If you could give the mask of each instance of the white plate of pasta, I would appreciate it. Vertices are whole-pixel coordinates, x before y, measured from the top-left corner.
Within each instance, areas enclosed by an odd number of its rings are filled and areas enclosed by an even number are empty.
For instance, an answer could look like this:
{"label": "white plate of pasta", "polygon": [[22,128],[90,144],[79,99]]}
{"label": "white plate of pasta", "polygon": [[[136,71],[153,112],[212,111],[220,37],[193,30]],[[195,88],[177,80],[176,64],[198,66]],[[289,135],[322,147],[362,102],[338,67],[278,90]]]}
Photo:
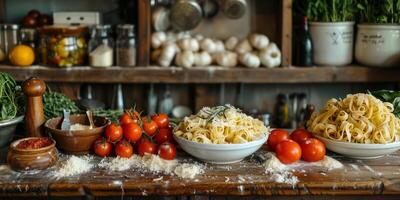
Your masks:
{"label": "white plate of pasta", "polygon": [[200,110],[196,115],[192,115],[184,118],[174,130],[174,138],[187,153],[206,162],[221,164],[232,163],[237,162],[257,151],[265,142],[269,133],[269,128],[264,125],[262,121],[253,118],[245,114],[239,110],[229,105],[210,108],[206,107]]}
{"label": "white plate of pasta", "polygon": [[332,99],[328,101],[323,109],[318,113],[314,113],[307,124],[308,130],[325,143],[327,148],[332,151],[349,157],[361,159],[371,159],[395,152],[400,149],[400,119],[393,114],[393,105],[387,102],[383,102],[371,95],[359,93],[350,95],[343,99]]}

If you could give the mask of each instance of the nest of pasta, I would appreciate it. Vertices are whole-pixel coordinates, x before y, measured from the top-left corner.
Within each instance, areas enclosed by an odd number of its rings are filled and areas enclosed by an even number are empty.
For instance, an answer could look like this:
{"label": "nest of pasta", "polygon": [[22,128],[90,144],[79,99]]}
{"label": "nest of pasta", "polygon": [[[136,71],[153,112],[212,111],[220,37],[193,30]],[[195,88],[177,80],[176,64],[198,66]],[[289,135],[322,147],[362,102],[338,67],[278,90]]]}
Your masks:
{"label": "nest of pasta", "polygon": [[269,128],[266,127],[262,121],[253,118],[243,113],[239,110],[229,105],[219,106],[211,108],[207,107],[202,108],[197,114],[186,117],[183,120],[174,131],[175,135],[186,139],[190,141],[201,143],[226,144],[233,144],[244,143],[258,140],[266,136],[269,132]]}
{"label": "nest of pasta", "polygon": [[324,108],[318,113],[314,113],[311,118],[307,123],[308,130],[320,136],[331,139],[345,142],[374,144],[385,144],[399,141],[400,125],[400,120],[393,113],[393,105],[387,102],[383,102],[371,95],[359,93],[361,94],[346,95],[348,96],[342,100],[331,99],[327,102]]}

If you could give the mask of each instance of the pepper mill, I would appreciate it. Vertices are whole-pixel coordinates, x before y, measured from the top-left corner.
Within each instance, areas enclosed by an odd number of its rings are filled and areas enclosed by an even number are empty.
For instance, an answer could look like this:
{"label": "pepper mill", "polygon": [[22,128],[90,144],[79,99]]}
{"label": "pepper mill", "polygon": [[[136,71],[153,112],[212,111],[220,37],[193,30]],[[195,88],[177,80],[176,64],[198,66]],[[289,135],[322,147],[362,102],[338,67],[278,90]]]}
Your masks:
{"label": "pepper mill", "polygon": [[26,108],[25,119],[27,134],[28,137],[43,137],[43,129],[42,125],[44,124],[45,120],[44,116],[43,103],[42,96],[46,89],[45,83],[41,80],[33,77],[23,82],[23,91],[27,98],[27,103]]}

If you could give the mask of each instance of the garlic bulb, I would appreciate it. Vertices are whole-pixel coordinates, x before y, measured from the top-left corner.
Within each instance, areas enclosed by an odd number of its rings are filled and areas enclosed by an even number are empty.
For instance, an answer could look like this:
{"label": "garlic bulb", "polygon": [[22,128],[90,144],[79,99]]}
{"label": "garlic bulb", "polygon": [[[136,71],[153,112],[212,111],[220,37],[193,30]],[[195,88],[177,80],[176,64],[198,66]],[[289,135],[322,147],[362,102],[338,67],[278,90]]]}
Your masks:
{"label": "garlic bulb", "polygon": [[198,51],[200,47],[199,48],[199,44],[197,40],[193,38],[185,38],[178,41],[178,43],[179,47],[183,50],[192,51],[192,52],[196,52]]}
{"label": "garlic bulb", "polygon": [[248,40],[247,39],[243,39],[245,40],[240,41],[235,48],[235,51],[240,54],[246,53],[247,52],[251,52],[252,50],[252,48]]}
{"label": "garlic bulb", "polygon": [[165,67],[170,66],[173,60],[176,53],[176,48],[174,44],[175,43],[167,43],[162,50],[158,60],[158,62],[160,65]]}
{"label": "garlic bulb", "polygon": [[225,51],[225,47],[224,43],[220,40],[215,40],[214,42],[215,46],[215,50],[214,53],[221,52]]}
{"label": "garlic bulb", "polygon": [[216,46],[213,40],[209,38],[206,38],[202,40],[200,44],[200,48],[204,51],[208,52],[209,53],[214,53],[216,49]]}
{"label": "garlic bulb", "polygon": [[176,39],[178,40],[186,38],[191,38],[190,33],[188,32],[180,32],[176,34]]}
{"label": "garlic bulb", "polygon": [[152,34],[151,40],[151,44],[152,48],[156,49],[158,48],[166,41],[167,37],[165,33],[166,32],[156,32]]}
{"label": "garlic bulb", "polygon": [[224,52],[216,53],[214,59],[215,57],[215,61],[218,65],[226,67],[233,67],[237,66],[238,58],[236,53],[227,51],[228,52]]}
{"label": "garlic bulb", "polygon": [[257,49],[259,50],[263,49],[267,47],[269,43],[269,41],[268,37],[262,34],[253,34],[249,36],[249,40],[252,46]]}
{"label": "garlic bulb", "polygon": [[263,65],[266,67],[271,68],[279,66],[281,63],[281,53],[279,49],[275,43],[270,43],[266,48],[261,50],[259,53],[259,57],[262,64]]}
{"label": "garlic bulb", "polygon": [[260,65],[260,60],[258,56],[250,52],[248,52],[239,56],[239,61],[245,66],[251,68],[258,68]]}
{"label": "garlic bulb", "polygon": [[204,36],[200,34],[197,34],[193,37],[200,42],[200,41],[204,39]]}
{"label": "garlic bulb", "polygon": [[229,37],[225,42],[225,49],[230,50],[231,50],[231,51],[235,49],[235,48],[239,42],[239,39],[237,37],[231,36],[233,37]]}
{"label": "garlic bulb", "polygon": [[169,14],[169,9],[168,9],[164,7],[158,7],[153,11],[152,18],[152,22],[153,26],[156,31],[164,31],[168,29],[170,25]]}
{"label": "garlic bulb", "polygon": [[175,64],[178,66],[189,68],[194,64],[194,56],[193,52],[189,51],[184,51],[177,54],[175,60]]}
{"label": "garlic bulb", "polygon": [[166,40],[170,42],[175,42],[177,39],[176,33],[172,31],[168,31],[167,33],[166,31]]}
{"label": "garlic bulb", "polygon": [[197,66],[209,66],[212,62],[212,58],[209,53],[208,53],[204,51],[197,53],[194,55],[194,65]]}

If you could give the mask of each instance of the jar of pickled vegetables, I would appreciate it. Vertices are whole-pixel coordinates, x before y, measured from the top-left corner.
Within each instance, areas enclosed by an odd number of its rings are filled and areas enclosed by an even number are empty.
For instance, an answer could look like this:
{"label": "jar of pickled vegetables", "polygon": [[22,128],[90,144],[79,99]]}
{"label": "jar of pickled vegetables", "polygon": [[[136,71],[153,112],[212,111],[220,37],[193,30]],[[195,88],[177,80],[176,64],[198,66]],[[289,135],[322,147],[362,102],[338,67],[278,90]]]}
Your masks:
{"label": "jar of pickled vegetables", "polygon": [[39,31],[40,33],[40,39],[39,48],[41,64],[45,65],[49,65],[63,67],[68,67],[80,65],[85,65],[87,58],[87,39],[86,39],[88,28],[84,26],[75,26],[55,25],[42,27]]}

